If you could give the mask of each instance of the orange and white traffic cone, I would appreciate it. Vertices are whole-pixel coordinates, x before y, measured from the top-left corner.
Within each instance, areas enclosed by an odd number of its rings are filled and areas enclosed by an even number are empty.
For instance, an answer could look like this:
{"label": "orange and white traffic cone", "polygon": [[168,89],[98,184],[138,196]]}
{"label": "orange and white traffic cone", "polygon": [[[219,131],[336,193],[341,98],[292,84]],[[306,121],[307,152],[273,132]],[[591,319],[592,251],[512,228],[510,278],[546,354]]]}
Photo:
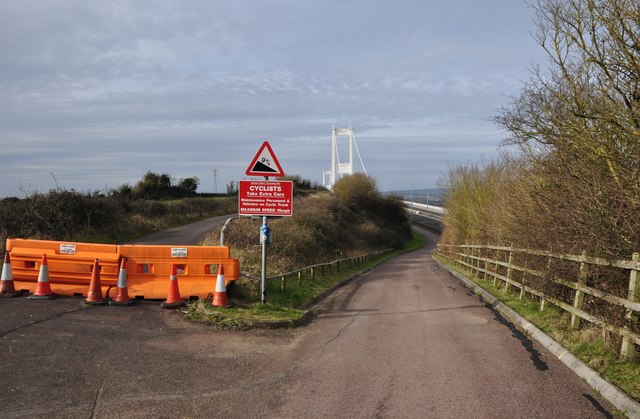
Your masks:
{"label": "orange and white traffic cone", "polygon": [[220,264],[219,266],[216,284],[212,305],[216,307],[230,307],[229,300],[226,291],[224,271],[224,265]]}
{"label": "orange and white traffic cone", "polygon": [[94,262],[91,279],[88,292],[87,297],[84,301],[85,303],[93,305],[101,305],[106,304],[107,300],[103,298],[101,286],[100,273],[100,268],[98,259],[96,258]]}
{"label": "orange and white traffic cone", "polygon": [[160,304],[164,308],[173,308],[183,306],[184,302],[181,298],[179,290],[177,275],[177,268],[173,263],[170,268],[169,288],[168,293],[167,299]]}
{"label": "orange and white traffic cone", "polygon": [[0,279],[0,297],[4,298],[17,297],[21,292],[16,292],[13,280],[12,270],[11,265],[9,252],[6,251],[3,265],[2,272]]}
{"label": "orange and white traffic cone", "polygon": [[49,281],[48,264],[47,258],[46,254],[43,254],[40,267],[37,283],[36,289],[33,295],[29,296],[28,299],[36,300],[51,299],[55,298],[56,296],[52,291],[51,286]]}
{"label": "orange and white traffic cone", "polygon": [[109,301],[109,305],[124,306],[129,306],[133,304],[133,300],[129,297],[128,292],[127,282],[126,263],[126,258],[122,258],[121,261],[117,284],[117,294],[115,299]]}

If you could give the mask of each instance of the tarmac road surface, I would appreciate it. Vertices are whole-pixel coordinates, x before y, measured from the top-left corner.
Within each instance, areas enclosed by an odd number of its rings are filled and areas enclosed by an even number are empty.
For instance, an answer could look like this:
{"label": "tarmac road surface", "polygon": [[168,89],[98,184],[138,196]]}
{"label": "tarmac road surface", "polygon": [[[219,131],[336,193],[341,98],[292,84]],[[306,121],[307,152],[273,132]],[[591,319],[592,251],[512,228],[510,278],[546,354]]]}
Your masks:
{"label": "tarmac road surface", "polygon": [[194,418],[208,417],[353,418],[609,418],[612,407],[542,347],[528,340],[431,259],[436,237],[426,232],[431,242],[426,248],[391,260],[337,291],[322,303],[318,317],[306,327],[291,330],[225,331],[185,322],[178,312],[160,309],[156,302],[143,302],[131,307],[108,307],[82,308],[80,299],[68,298],[49,301],[30,301],[23,298],[0,300],[0,417],[85,418],[141,417]]}
{"label": "tarmac road surface", "polygon": [[209,218],[185,225],[153,233],[131,242],[131,244],[166,245],[195,245],[199,243],[207,233],[217,226],[223,224],[228,218],[238,216],[231,214]]}

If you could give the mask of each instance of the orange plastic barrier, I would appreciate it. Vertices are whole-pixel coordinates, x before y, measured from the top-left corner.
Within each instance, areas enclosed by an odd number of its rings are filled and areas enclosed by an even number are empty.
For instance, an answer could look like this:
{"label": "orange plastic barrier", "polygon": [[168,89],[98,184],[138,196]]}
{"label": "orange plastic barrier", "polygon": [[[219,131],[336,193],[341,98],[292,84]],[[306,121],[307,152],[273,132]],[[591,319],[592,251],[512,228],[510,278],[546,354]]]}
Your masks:
{"label": "orange plastic barrier", "polygon": [[42,255],[47,254],[49,269],[49,278],[53,293],[61,295],[87,295],[95,259],[99,259],[101,285],[104,295],[112,288],[108,296],[114,299],[121,258],[126,258],[126,264],[128,292],[131,298],[166,299],[171,264],[176,264],[180,285],[180,291],[183,297],[188,298],[195,297],[203,299],[213,294],[216,286],[218,264],[223,264],[226,282],[239,279],[240,271],[238,259],[230,257],[230,249],[225,246],[168,246],[146,245],[116,245],[16,239],[7,239],[6,249],[10,252],[15,290],[35,291]]}
{"label": "orange plastic barrier", "polygon": [[47,255],[49,270],[49,279],[53,293],[61,295],[87,295],[94,262],[97,257],[100,263],[102,286],[115,286],[119,269],[118,264],[119,257],[117,246],[113,245],[18,239],[7,239],[6,248],[10,253],[11,257],[15,288],[33,293],[36,288],[36,284],[43,254]]}
{"label": "orange plastic barrier", "polygon": [[118,247],[121,256],[126,258],[127,262],[128,287],[129,295],[133,298],[163,299],[167,297],[168,283],[172,264],[176,265],[179,282],[180,293],[184,298],[197,297],[203,299],[214,293],[219,263],[223,265],[225,272],[229,271],[228,280],[237,280],[240,274],[239,259],[230,258],[230,249],[225,246],[183,246],[145,245],[123,245]]}

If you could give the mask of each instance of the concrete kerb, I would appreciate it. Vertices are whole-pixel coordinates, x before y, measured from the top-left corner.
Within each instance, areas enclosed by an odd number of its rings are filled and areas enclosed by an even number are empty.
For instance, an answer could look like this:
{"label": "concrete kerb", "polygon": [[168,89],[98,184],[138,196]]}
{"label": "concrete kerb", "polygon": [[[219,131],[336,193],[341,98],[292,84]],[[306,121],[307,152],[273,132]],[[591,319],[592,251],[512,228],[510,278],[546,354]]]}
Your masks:
{"label": "concrete kerb", "polygon": [[437,261],[441,266],[475,292],[481,295],[482,299],[493,306],[503,316],[517,327],[524,331],[541,344],[569,368],[618,409],[626,414],[631,418],[640,419],[640,404],[614,385],[605,380],[600,374],[578,359],[556,341],[513,310],[501,302],[493,295],[463,275]]}

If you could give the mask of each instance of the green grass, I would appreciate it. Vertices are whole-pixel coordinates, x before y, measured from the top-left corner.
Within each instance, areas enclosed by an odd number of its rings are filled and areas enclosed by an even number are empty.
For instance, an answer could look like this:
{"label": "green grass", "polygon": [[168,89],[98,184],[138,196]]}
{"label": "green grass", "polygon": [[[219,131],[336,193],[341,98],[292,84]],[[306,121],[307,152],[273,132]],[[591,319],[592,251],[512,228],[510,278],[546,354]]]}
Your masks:
{"label": "green grass", "polygon": [[305,313],[299,307],[315,298],[323,292],[352,277],[397,255],[421,248],[425,242],[424,236],[415,233],[411,240],[404,248],[387,252],[360,264],[341,262],[339,272],[335,263],[330,271],[326,266],[323,275],[321,268],[316,268],[313,281],[309,270],[304,271],[299,282],[296,274],[287,278],[284,290],[280,278],[270,280],[267,284],[267,305],[259,302],[259,285],[253,281],[237,284],[233,294],[238,295],[240,299],[234,299],[235,306],[225,309],[208,307],[206,303],[200,301],[190,303],[184,311],[188,320],[194,322],[212,325],[223,328],[245,329],[253,327],[258,322],[273,322],[292,321],[301,317]]}
{"label": "green grass", "polygon": [[601,376],[621,389],[636,401],[640,401],[640,362],[636,359],[629,359],[621,357],[616,350],[603,336],[602,329],[583,321],[583,326],[577,330],[570,328],[570,314],[548,302],[544,311],[539,311],[540,303],[529,298],[519,299],[519,292],[505,291],[504,282],[498,281],[498,286],[494,286],[492,281],[484,280],[474,276],[467,270],[462,271],[453,266],[440,256],[435,256],[438,261],[460,272],[510,307],[557,341],[574,355],[598,372]]}
{"label": "green grass", "polygon": [[271,304],[266,304],[256,303],[245,306],[237,306],[229,308],[219,308],[209,306],[207,302],[201,301],[189,303],[184,311],[187,320],[197,323],[212,325],[222,328],[244,330],[252,328],[259,322],[286,321],[293,321],[299,318],[303,314],[303,310],[293,309]]}

